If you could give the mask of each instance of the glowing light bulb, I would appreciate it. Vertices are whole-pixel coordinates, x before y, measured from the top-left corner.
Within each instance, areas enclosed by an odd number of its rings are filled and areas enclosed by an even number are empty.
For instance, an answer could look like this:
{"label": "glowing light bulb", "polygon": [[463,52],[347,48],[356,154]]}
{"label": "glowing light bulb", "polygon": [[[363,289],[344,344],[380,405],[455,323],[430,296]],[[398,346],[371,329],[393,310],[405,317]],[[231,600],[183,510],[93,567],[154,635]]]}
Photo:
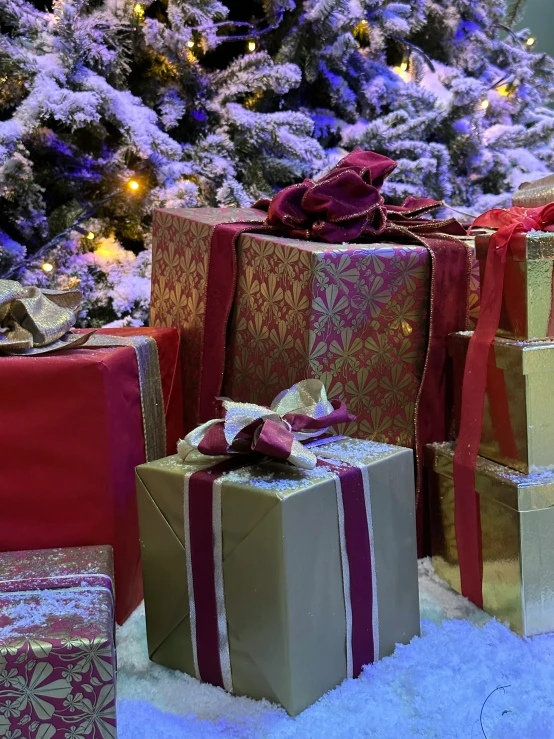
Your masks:
{"label": "glowing light bulb", "polygon": [[353,32],[353,36],[364,46],[368,46],[370,37],[370,29],[369,22],[365,19],[363,19],[354,27]]}
{"label": "glowing light bulb", "polygon": [[133,7],[133,11],[135,15],[139,18],[143,18],[145,13],[143,5],[140,3],[135,3]]}
{"label": "glowing light bulb", "polygon": [[47,273],[48,273],[52,272],[54,268],[52,264],[48,262],[44,262],[42,265],[42,270]]}
{"label": "glowing light bulb", "polygon": [[139,183],[135,180],[130,180],[128,184],[129,188],[133,191],[138,191],[140,187]]}
{"label": "glowing light bulb", "polygon": [[503,84],[496,88],[496,91],[501,95],[506,97],[510,95],[511,91],[512,91],[509,85]]}
{"label": "glowing light bulb", "polygon": [[248,51],[250,52],[254,52],[256,49],[256,42],[252,40],[248,42],[247,47]]}
{"label": "glowing light bulb", "polygon": [[95,236],[96,235],[92,232],[90,231],[86,234],[86,238],[89,240],[94,240]]}
{"label": "glowing light bulb", "polygon": [[487,99],[483,99],[480,104],[480,108],[483,110],[487,110],[489,108],[490,104],[489,100]]}
{"label": "glowing light bulb", "polygon": [[195,43],[192,39],[187,42],[187,46],[190,48],[193,48],[195,45]]}
{"label": "glowing light bulb", "polygon": [[408,66],[405,62],[398,66],[393,68],[393,71],[406,82],[409,82],[411,79],[410,75],[408,71]]}
{"label": "glowing light bulb", "polygon": [[537,40],[533,37],[529,37],[526,41],[526,45],[530,47],[534,45],[536,41]]}

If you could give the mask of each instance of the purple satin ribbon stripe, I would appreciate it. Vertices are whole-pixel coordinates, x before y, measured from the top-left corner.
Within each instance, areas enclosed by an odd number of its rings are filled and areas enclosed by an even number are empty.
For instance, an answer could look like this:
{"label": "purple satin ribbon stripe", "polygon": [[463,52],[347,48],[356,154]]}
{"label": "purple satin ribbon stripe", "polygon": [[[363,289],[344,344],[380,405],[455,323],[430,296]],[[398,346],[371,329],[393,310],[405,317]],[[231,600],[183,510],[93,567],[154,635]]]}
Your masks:
{"label": "purple satin ribbon stripe", "polygon": [[203,681],[224,688],[219,649],[219,641],[217,607],[214,573],[215,569],[213,542],[213,483],[222,472],[212,468],[194,473],[189,480],[188,510],[190,525],[190,556],[192,570],[194,574],[193,583],[196,618],[196,632],[194,636],[196,643],[197,660],[200,676]]}
{"label": "purple satin ribbon stripe", "polygon": [[339,467],[328,460],[318,460],[318,466],[326,467],[340,477],[342,492],[344,515],[344,525],[350,585],[350,595],[352,618],[352,648],[353,676],[357,677],[361,672],[364,665],[374,662],[379,657],[375,652],[373,628],[373,608],[374,598],[372,576],[373,566],[368,517],[362,473],[360,469],[343,463]]}

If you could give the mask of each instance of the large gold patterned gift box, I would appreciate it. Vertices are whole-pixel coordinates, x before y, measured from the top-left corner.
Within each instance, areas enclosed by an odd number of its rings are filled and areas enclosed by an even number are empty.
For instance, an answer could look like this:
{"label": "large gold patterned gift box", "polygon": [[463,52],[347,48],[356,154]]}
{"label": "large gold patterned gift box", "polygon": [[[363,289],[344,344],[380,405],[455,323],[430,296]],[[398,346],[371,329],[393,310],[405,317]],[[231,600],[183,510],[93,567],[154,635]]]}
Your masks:
{"label": "large gold patterned gift box", "polygon": [[[484,409],[483,426],[479,451],[480,455],[524,473],[534,472],[554,467],[554,341],[518,341],[496,337],[491,348],[487,370],[487,386]],[[472,332],[463,332],[449,336],[449,349],[453,359],[455,395],[455,422],[459,425],[462,397],[461,393],[466,355]]]}
{"label": "large gold patterned gift box", "polygon": [[[484,609],[502,621],[507,621],[516,633],[528,636],[554,631],[554,486],[554,471],[525,475],[480,457],[476,463],[475,482],[479,500],[483,570],[482,592]],[[431,472],[431,510],[433,518],[433,564],[438,575],[446,580],[457,592],[461,592],[459,564],[455,525],[454,488],[452,476],[454,444],[432,444],[427,449],[429,454],[428,467]]]}
{"label": "large gold patterned gift box", "polygon": [[[553,284],[554,248],[554,234],[541,231],[514,234],[509,242],[506,260],[502,299],[502,304],[498,334],[509,338],[528,339],[542,339],[554,336]],[[478,235],[475,240],[476,255],[479,262],[482,282],[484,278],[490,236]]]}
{"label": "large gold patterned gift box", "polygon": [[[332,245],[257,234],[242,234],[237,241],[238,275],[227,346],[227,365],[222,394],[233,399],[268,405],[280,389],[310,376],[323,380],[331,399],[341,397],[358,419],[343,431],[350,435],[414,447],[414,408],[424,367],[429,317],[430,255],[424,245],[404,245],[388,243]],[[175,326],[181,328],[184,351],[184,374],[187,405],[187,431],[199,422],[190,399],[198,398],[200,356],[211,238],[216,225],[233,221],[260,221],[265,215],[254,209],[223,209],[206,208],[160,211],[154,213],[151,323],[155,326]],[[475,318],[478,308],[478,268],[476,262],[470,289],[470,316]]]}
{"label": "large gold patterned gift box", "polygon": [[[307,470],[276,462],[247,465],[221,475],[216,489],[217,468],[211,467],[214,506],[204,530],[193,529],[193,480],[214,458],[199,457],[193,464],[176,456],[137,467],[137,480],[149,655],[153,661],[218,684],[206,669],[206,611],[201,611],[202,590],[211,577],[217,579],[216,660],[220,652],[222,686],[234,693],[279,702],[294,716],[346,678],[358,675],[363,664],[393,653],[396,643],[408,643],[419,631],[419,614],[412,450],[366,441],[343,439],[312,448],[320,460],[316,469]],[[208,575],[195,574],[197,547],[208,546],[214,557]],[[368,542],[352,549],[349,527],[364,524]],[[364,516],[351,517],[348,507],[357,495]],[[371,639],[368,659],[356,657],[361,643]],[[368,618],[358,619],[363,599],[369,599]],[[358,556],[367,544],[371,553],[365,563]],[[208,490],[201,489],[201,505],[211,496]],[[360,586],[358,601],[349,595]]]}

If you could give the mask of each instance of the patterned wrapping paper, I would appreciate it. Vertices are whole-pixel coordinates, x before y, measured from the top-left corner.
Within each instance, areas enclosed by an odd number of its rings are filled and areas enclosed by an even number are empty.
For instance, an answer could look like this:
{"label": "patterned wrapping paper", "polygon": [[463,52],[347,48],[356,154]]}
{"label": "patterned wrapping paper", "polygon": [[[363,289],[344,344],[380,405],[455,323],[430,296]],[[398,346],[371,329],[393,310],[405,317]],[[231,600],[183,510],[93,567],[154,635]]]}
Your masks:
{"label": "patterned wrapping paper", "polygon": [[[340,432],[407,446],[414,446],[414,408],[424,366],[428,324],[430,259],[427,250],[422,245],[376,244],[328,245],[285,238],[246,234],[239,237],[237,288],[228,336],[227,363],[223,394],[236,400],[269,404],[278,391],[310,376],[324,381],[330,398],[342,398],[358,419]],[[187,392],[191,398],[197,397],[202,321],[204,315],[209,248],[214,225],[231,221],[260,221],[260,212],[252,209],[202,209],[155,212],[153,232],[154,239],[151,325],[181,327],[185,350],[184,369]],[[471,284],[470,315],[474,322],[478,311],[478,266],[475,262]],[[194,408],[188,407],[185,429],[189,430],[195,426]]]}
{"label": "patterned wrapping paper", "polygon": [[[92,739],[116,739],[115,694],[116,659],[115,655],[111,552],[110,547],[88,547],[77,549],[0,554],[0,717],[0,737],[7,739],[65,739],[86,736]],[[20,580],[20,591],[13,591],[13,578]]]}

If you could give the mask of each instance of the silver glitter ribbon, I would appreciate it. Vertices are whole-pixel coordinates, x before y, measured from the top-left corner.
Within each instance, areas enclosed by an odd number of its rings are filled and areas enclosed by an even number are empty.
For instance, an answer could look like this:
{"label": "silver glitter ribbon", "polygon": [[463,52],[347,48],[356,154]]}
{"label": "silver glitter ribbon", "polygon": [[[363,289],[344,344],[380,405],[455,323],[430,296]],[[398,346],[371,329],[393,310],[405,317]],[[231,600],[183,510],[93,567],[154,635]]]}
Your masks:
{"label": "silver glitter ribbon", "polygon": [[34,286],[26,287],[16,281],[0,279],[0,352],[12,354],[33,354],[49,352],[82,345],[88,341],[89,335],[80,335],[68,333],[76,321],[76,315],[82,300],[82,293],[78,290],[59,291],[42,289]]}

